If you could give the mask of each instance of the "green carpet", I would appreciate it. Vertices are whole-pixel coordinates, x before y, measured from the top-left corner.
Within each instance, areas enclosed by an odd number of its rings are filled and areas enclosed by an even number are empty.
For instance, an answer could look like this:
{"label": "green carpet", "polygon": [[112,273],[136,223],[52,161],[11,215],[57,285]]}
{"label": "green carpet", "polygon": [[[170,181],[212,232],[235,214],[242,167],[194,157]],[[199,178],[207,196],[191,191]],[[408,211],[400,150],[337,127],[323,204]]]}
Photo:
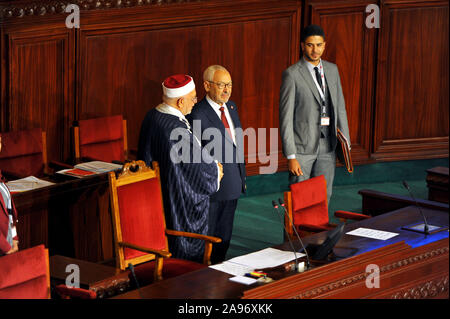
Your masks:
{"label": "green carpet", "polygon": [[[380,163],[356,166],[353,174],[348,174],[343,167],[337,167],[332,197],[329,204],[330,222],[335,223],[339,222],[333,216],[335,210],[345,210],[355,212],[362,212],[362,201],[358,191],[362,189],[370,189],[395,194],[409,196],[402,184],[403,179],[407,181],[413,193],[414,198],[427,199],[428,191],[426,184],[426,169],[438,166],[449,166],[449,159],[445,159],[421,160]],[[247,193],[240,198],[236,212],[230,248],[227,254],[227,259],[283,243],[283,225],[280,221],[280,217],[272,206],[272,201],[283,197],[283,192],[288,189],[288,172],[282,172],[268,175],[251,176],[247,178]]]}

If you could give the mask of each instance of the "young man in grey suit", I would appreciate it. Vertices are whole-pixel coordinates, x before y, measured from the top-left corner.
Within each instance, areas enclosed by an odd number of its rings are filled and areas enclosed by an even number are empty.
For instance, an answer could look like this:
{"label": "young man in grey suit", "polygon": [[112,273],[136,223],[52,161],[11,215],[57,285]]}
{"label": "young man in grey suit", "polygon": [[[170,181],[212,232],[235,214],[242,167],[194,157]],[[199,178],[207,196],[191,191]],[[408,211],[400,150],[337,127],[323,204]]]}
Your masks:
{"label": "young man in grey suit", "polygon": [[303,56],[301,60],[288,68],[283,72],[280,93],[279,115],[283,153],[288,158],[289,178],[290,184],[305,180],[315,176],[324,175],[327,182],[327,195],[329,203],[332,193],[332,188],[335,171],[337,136],[337,128],[341,131],[350,143],[350,139],[344,98],[339,73],[336,65],[321,59],[325,46],[325,36],[321,27],[316,25],[309,25],[303,31],[301,37],[301,47]]}

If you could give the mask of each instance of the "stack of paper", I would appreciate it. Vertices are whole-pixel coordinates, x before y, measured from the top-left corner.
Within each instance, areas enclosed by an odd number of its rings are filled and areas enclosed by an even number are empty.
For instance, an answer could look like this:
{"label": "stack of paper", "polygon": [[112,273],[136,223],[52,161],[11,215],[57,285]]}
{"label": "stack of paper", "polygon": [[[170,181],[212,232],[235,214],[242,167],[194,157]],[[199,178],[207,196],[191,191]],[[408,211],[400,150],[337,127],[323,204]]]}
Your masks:
{"label": "stack of paper", "polygon": [[50,182],[37,178],[33,176],[28,177],[8,182],[6,184],[11,192],[22,192],[52,185],[55,183]]}
{"label": "stack of paper", "polygon": [[99,161],[92,161],[90,162],[89,162],[78,164],[74,166],[75,168],[87,171],[89,171],[97,173],[102,173],[116,170],[117,169],[121,169],[122,165],[105,162]]}
{"label": "stack of paper", "polygon": [[[283,251],[272,248],[266,248],[266,249],[231,259],[220,264],[209,266],[211,268],[231,274],[237,276],[241,276],[256,269],[272,268],[273,267],[279,266],[295,259],[294,253],[291,251]],[[296,253],[297,259],[306,255],[304,254],[300,253]]]}
{"label": "stack of paper", "polygon": [[92,161],[75,165],[73,169],[66,169],[56,172],[59,174],[74,176],[74,177],[81,178],[92,175],[99,174],[123,168],[122,165],[105,162],[99,161]]}
{"label": "stack of paper", "polygon": [[364,237],[374,239],[383,240],[387,240],[400,234],[390,232],[371,229],[361,227],[347,233],[345,234],[350,235]]}

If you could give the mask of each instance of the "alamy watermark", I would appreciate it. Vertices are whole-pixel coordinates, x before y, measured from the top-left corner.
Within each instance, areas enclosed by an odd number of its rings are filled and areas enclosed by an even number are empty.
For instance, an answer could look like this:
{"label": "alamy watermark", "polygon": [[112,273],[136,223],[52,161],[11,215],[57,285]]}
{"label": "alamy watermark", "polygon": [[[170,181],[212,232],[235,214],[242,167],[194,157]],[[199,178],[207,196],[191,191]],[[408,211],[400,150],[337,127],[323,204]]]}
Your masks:
{"label": "alamy watermark", "polygon": [[[270,128],[268,133],[267,128],[259,128],[256,130],[253,128],[248,128],[244,130],[236,127],[235,132],[236,148],[231,142],[226,144],[220,130],[216,128],[208,128],[201,132],[201,120],[194,120],[192,127],[192,134],[199,140],[209,141],[200,152],[198,148],[188,142],[191,132],[183,128],[177,128],[171,131],[170,138],[171,141],[176,141],[170,151],[170,157],[172,162],[176,164],[181,163],[210,163],[215,159],[222,163],[245,163],[244,152],[245,146],[247,146],[248,154],[247,163],[255,163],[268,164],[265,166],[260,166],[259,169],[260,174],[271,174],[276,172],[278,168],[278,128]],[[269,139],[266,137],[269,132]],[[194,150],[190,148],[194,146]]]}
{"label": "alamy watermark", "polygon": [[367,28],[380,28],[380,9],[378,5],[374,4],[370,4],[366,6],[366,13],[370,13],[366,18],[365,23]]}
{"label": "alamy watermark", "polygon": [[70,13],[66,18],[65,23],[67,28],[71,29],[74,28],[80,28],[80,9],[78,5],[74,4],[70,4],[66,6],[65,11],[66,13]]}
{"label": "alamy watermark", "polygon": [[66,277],[65,284],[66,286],[70,288],[80,288],[80,269],[78,265],[74,264],[68,264],[66,267],[65,272],[70,274]]}
{"label": "alamy watermark", "polygon": [[367,288],[371,289],[376,288],[380,288],[380,269],[378,265],[374,264],[371,264],[367,265],[365,270],[368,275],[365,282]]}

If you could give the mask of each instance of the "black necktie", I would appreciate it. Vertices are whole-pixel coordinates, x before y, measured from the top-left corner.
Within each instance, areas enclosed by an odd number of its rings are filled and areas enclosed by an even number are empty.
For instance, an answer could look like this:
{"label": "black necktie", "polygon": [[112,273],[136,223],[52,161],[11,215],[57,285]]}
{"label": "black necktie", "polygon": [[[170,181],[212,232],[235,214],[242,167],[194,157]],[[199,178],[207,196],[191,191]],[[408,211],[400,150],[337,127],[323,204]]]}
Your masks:
{"label": "black necktie", "polygon": [[321,76],[319,72],[318,67],[314,67],[317,83],[319,84],[320,88],[322,91],[323,93],[323,88]]}

